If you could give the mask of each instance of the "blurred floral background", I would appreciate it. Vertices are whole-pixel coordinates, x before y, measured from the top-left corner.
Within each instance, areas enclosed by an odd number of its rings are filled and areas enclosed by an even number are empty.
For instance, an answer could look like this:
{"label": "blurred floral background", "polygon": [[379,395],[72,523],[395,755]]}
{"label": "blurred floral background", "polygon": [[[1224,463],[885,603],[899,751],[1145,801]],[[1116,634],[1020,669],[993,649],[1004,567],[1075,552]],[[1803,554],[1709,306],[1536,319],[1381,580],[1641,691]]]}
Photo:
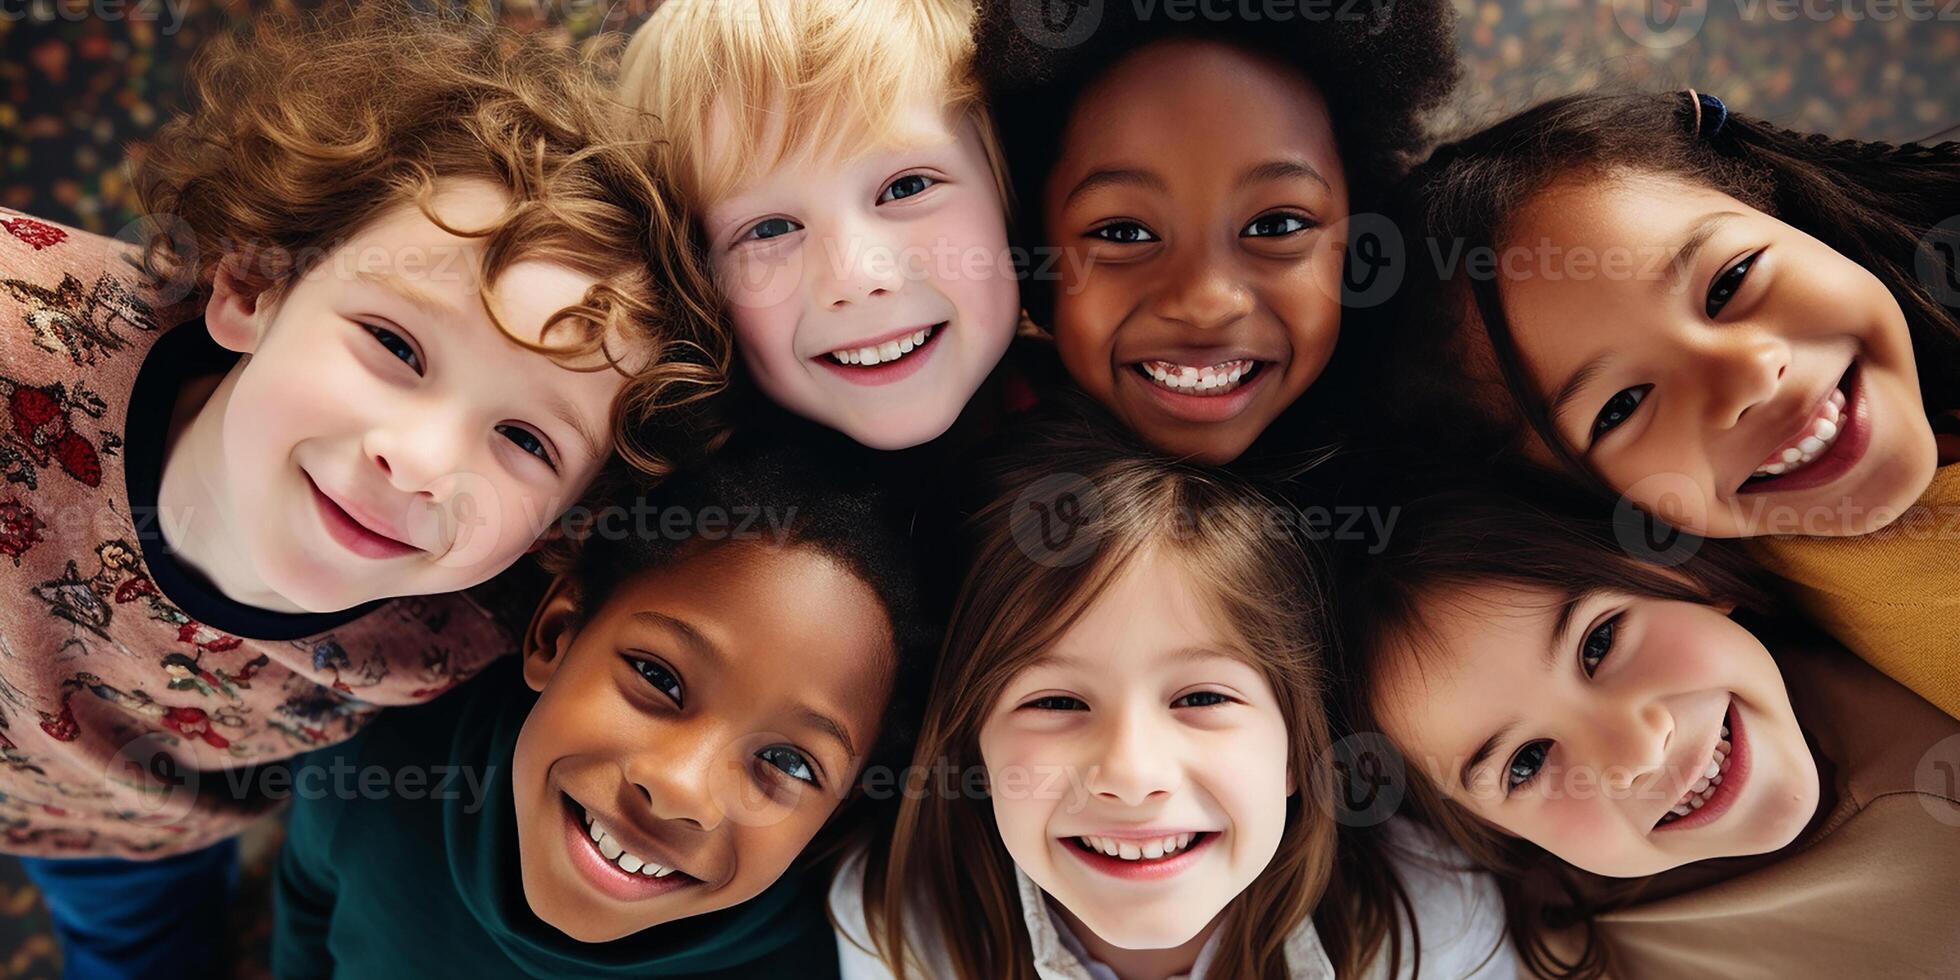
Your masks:
{"label": "blurred floral background", "polygon": [[[1693,87],[1719,95],[1733,107],[1799,129],[1894,142],[1960,136],[1960,0],[1455,0],[1466,75],[1459,99],[1437,124],[1445,128],[1477,124],[1554,94],[1603,85],[1648,89]],[[133,220],[135,204],[123,168],[128,153],[173,110],[187,62],[203,40],[263,12],[315,6],[320,0],[0,0],[0,205],[111,235]],[[655,0],[454,0],[526,31],[547,31],[570,42],[601,31],[630,30],[645,19]],[[0,978],[56,975],[56,954],[35,894],[12,864],[0,858]],[[266,877],[280,829],[270,822],[246,841],[246,878],[234,934],[244,976],[264,975],[262,956],[268,925]],[[1074,0],[1081,4],[1130,0]]]}

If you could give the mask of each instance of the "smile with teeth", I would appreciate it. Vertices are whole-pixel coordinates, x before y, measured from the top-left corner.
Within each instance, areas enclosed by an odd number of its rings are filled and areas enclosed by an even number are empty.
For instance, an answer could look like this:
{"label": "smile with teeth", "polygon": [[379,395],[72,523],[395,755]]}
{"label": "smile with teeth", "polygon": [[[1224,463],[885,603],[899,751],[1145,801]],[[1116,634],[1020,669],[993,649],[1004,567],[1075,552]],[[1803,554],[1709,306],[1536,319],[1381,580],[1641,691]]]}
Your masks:
{"label": "smile with teeth", "polygon": [[1752,479],[1761,479],[1795,472],[1810,464],[1827,451],[1836,441],[1844,427],[1845,395],[1841,389],[1833,389],[1820,405],[1818,413],[1800,438],[1780,449],[1752,473]]}
{"label": "smile with teeth", "polygon": [[1157,860],[1170,857],[1186,849],[1196,840],[1205,837],[1204,833],[1179,833],[1158,838],[1142,839],[1122,839],[1096,835],[1079,836],[1072,839],[1075,844],[1085,850],[1128,861]]}
{"label": "smile with teeth", "polygon": [[1241,359],[1205,366],[1182,365],[1162,360],[1143,361],[1136,365],[1137,371],[1161,388],[1184,394],[1207,395],[1224,394],[1238,387],[1255,374],[1261,362],[1248,359]]}
{"label": "smile with teeth", "polygon": [[832,351],[825,355],[840,364],[855,366],[872,366],[894,362],[910,354],[916,349],[925,345],[928,339],[939,331],[941,324],[920,329],[903,337],[872,346]]}
{"label": "smile with teeth", "polygon": [[675,873],[675,869],[668,868],[645,860],[629,852],[600,824],[587,812],[583,817],[588,834],[603,856],[626,872],[653,878],[663,878]]}
{"label": "smile with teeth", "polygon": [[1728,770],[1732,749],[1729,726],[1725,723],[1721,729],[1721,735],[1710,761],[1690,788],[1668,813],[1661,818],[1658,825],[1665,825],[1702,807],[1713,797]]}

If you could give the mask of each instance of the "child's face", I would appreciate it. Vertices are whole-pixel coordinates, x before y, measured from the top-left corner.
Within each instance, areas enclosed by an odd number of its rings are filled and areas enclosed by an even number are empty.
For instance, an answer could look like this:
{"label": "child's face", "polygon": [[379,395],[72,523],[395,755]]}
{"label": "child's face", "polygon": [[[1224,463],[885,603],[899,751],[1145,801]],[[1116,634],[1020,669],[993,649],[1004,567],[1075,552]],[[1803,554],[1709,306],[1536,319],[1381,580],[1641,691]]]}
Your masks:
{"label": "child's face", "polygon": [[1581,869],[1618,878],[1650,875],[1694,861],[1769,852],[1789,844],[1809,821],[1819,801],[1819,776],[1774,661],[1759,641],[1715,607],[1608,593],[1583,597],[1567,611],[1552,593],[1492,586],[1445,594],[1423,602],[1425,633],[1382,652],[1389,657],[1378,707],[1387,733],[1416,767],[1472,815]]}
{"label": "child's face", "polygon": [[1936,467],[1937,450],[1918,387],[1913,351],[1900,304],[1873,274],[1808,235],[1721,192],[1677,180],[1628,176],[1558,185],[1525,207],[1509,239],[1551,263],[1516,263],[1532,271],[1504,279],[1504,302],[1526,369],[1544,392],[1561,436],[1632,502],[1691,532],[1720,537],[1772,534],[1851,535],[1883,527],[1923,492]]}
{"label": "child's face", "polygon": [[[900,115],[904,129],[893,149],[792,152],[777,168],[703,208],[706,233],[744,362],[762,390],[780,405],[880,450],[904,448],[931,440],[948,429],[1004,353],[1019,320],[1019,294],[1008,252],[1002,201],[976,124],[940,109],[935,100],[918,99]],[[769,148],[736,147],[715,152],[756,153]]]}
{"label": "child's face", "polygon": [[[384,215],[325,258],[276,302],[251,302],[222,286],[207,311],[207,323],[217,341],[249,356],[234,373],[222,423],[226,489],[236,546],[271,591],[304,609],[330,612],[382,597],[450,592],[484,582],[513,563],[589,483],[610,451],[609,408],[626,380],[615,370],[575,371],[502,337],[478,301],[479,243],[444,232],[411,203]],[[595,279],[557,265],[525,260],[500,276],[490,301],[509,333],[536,343],[548,316],[579,301]],[[494,221],[508,198],[487,182],[459,182],[442,186],[433,207],[451,225],[469,229]]]}
{"label": "child's face", "polygon": [[1160,450],[1216,463],[1234,459],[1319,377],[1334,348],[1339,328],[1347,191],[1325,101],[1308,79],[1228,45],[1182,41],[1154,44],[1121,61],[1085,93],[1075,109],[1043,200],[1047,242],[1071,257],[1059,263],[1053,327],[1061,356],[1074,381]]}
{"label": "child's face", "polygon": [[1049,657],[1012,678],[979,734],[1002,842],[1022,870],[1096,937],[1129,950],[1177,947],[1198,934],[1267,867],[1282,837],[1287,799],[1292,793],[1287,726],[1263,673],[1249,664],[1236,637],[1215,627],[1200,603],[1202,585],[1154,549],[1137,557],[1057,643]]}
{"label": "child's face", "polygon": [[526,682],[542,693],[520,733],[512,769],[525,898],[539,918],[581,942],[608,941],[674,920],[727,908],[756,897],[788,869],[851,788],[889,692],[892,625],[871,587],[830,559],[808,550],[731,542],[630,578],[583,626],[572,622],[568,588],[561,581],[540,611],[525,665]]}

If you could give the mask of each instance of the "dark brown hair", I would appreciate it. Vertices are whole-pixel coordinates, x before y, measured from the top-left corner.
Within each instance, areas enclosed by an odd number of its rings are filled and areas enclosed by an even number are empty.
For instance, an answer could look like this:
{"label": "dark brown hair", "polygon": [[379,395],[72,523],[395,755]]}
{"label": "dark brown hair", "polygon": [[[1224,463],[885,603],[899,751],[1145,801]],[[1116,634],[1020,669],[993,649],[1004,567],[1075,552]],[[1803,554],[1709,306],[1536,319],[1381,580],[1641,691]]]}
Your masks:
{"label": "dark brown hair", "polygon": [[[1686,92],[1623,94],[1578,94],[1555,98],[1441,148],[1407,177],[1392,209],[1410,257],[1408,281],[1365,330],[1344,332],[1345,355],[1365,402],[1384,413],[1394,434],[1473,456],[1492,457],[1517,450],[1526,433],[1535,432],[1570,474],[1598,492],[1606,485],[1558,435],[1549,418],[1545,395],[1529,382],[1504,313],[1496,276],[1451,276],[1430,257],[1503,247],[1514,217],[1528,201],[1556,181],[1632,172],[1663,175],[1722,191],[1814,237],[1873,273],[1901,303],[1912,339],[1924,403],[1930,410],[1960,407],[1960,323],[1915,273],[1935,236],[1960,242],[1960,235],[1936,227],[1960,212],[1960,142],[1932,146],[1839,140],[1787,130],[1733,111],[1718,129]],[[1477,377],[1480,364],[1498,377]]]}
{"label": "dark brown hair", "polygon": [[[1394,533],[1375,555],[1345,550],[1334,568],[1332,593],[1338,616],[1336,735],[1383,732],[1377,707],[1391,650],[1428,650],[1424,604],[1453,589],[1509,583],[1569,599],[1605,590],[1705,605],[1731,601],[1747,612],[1772,613],[1777,607],[1758,572],[1734,542],[1678,536],[1666,547],[1640,558],[1635,537],[1653,531],[1656,522],[1635,512],[1608,519],[1591,516],[1598,508],[1566,482],[1517,470],[1467,482],[1455,471],[1417,478],[1415,490],[1403,496]],[[1526,969],[1535,976],[1601,978],[1609,966],[1609,951],[1591,928],[1592,917],[1632,898],[1640,882],[1615,883],[1578,871],[1532,843],[1503,833],[1452,802],[1414,766],[1404,765],[1404,813],[1462,852],[1474,869],[1492,873],[1503,898],[1509,933]],[[1566,960],[1550,940],[1551,934],[1580,929],[1578,955]]]}
{"label": "dark brown hair", "polygon": [[[977,733],[1004,687],[1083,615],[1129,560],[1147,548],[1167,548],[1209,589],[1203,598],[1236,627],[1276,695],[1294,749],[1289,764],[1299,791],[1289,802],[1283,838],[1271,863],[1231,905],[1212,970],[1223,977],[1284,978],[1284,943],[1311,914],[1335,962],[1360,968],[1384,937],[1350,927],[1343,914],[1322,922],[1318,906],[1347,911],[1349,902],[1321,903],[1333,875],[1335,838],[1330,781],[1319,760],[1329,741],[1323,702],[1324,606],[1317,560],[1295,533],[1278,531],[1267,519],[1280,502],[1261,488],[1230,474],[1165,458],[1143,447],[1095,408],[1070,399],[1060,414],[1009,434],[986,466],[985,501],[968,521],[971,549],[896,825],[870,848],[864,888],[867,920],[877,951],[901,977],[908,973],[906,936],[936,937],[962,980],[1033,980],[1034,964],[1013,871],[988,802],[918,786],[926,773],[982,767]],[[1080,479],[1075,537],[1051,554],[1041,543],[1041,510],[1029,501],[1057,503],[1070,489],[1052,481]]]}
{"label": "dark brown hair", "polygon": [[[601,45],[575,50],[462,15],[440,15],[387,4],[369,4],[310,15],[268,16],[203,48],[189,73],[188,110],[169,121],[135,156],[133,182],[152,225],[145,243],[145,271],[201,294],[221,271],[274,298],[387,210],[414,204],[446,231],[484,242],[483,291],[513,262],[546,259],[600,279],[577,304],[554,313],[537,344],[511,338],[522,346],[570,362],[602,351],[614,370],[626,371],[607,342],[617,336],[648,359],[614,402],[613,442],[622,458],[653,477],[666,474],[677,450],[712,438],[697,425],[676,426],[674,410],[698,404],[723,386],[731,348],[712,287],[689,244],[688,225],[664,179],[650,170],[647,146],[616,137],[608,119],[610,55]],[[484,229],[449,229],[429,209],[438,180],[487,179],[512,200],[497,222]]]}

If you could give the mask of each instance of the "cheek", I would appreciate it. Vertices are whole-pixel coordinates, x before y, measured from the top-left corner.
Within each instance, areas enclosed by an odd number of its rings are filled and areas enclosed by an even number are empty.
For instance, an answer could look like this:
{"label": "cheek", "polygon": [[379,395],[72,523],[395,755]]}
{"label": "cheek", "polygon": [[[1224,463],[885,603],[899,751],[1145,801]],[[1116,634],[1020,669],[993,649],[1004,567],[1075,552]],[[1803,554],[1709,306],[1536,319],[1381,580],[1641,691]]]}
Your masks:
{"label": "cheek", "polygon": [[1260,291],[1262,299],[1284,327],[1291,348],[1294,370],[1299,374],[1302,388],[1314,380],[1331,357],[1338,338],[1341,324],[1340,283],[1340,265],[1317,260],[1298,266],[1292,274],[1269,283]]}

